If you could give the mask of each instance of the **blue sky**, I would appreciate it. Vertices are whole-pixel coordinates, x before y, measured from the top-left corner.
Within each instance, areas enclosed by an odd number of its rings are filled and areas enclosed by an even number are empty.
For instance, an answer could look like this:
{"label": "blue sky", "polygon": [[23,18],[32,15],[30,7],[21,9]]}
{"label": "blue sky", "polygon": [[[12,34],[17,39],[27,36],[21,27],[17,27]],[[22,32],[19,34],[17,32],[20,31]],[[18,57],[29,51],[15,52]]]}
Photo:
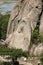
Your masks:
{"label": "blue sky", "polygon": [[4,10],[3,9],[10,11],[13,9],[13,5],[1,5],[0,8],[0,9]]}
{"label": "blue sky", "polygon": [[13,7],[15,3],[16,2],[11,1],[10,2],[6,2],[0,3],[0,12],[3,13],[7,12],[8,11],[12,11]]}

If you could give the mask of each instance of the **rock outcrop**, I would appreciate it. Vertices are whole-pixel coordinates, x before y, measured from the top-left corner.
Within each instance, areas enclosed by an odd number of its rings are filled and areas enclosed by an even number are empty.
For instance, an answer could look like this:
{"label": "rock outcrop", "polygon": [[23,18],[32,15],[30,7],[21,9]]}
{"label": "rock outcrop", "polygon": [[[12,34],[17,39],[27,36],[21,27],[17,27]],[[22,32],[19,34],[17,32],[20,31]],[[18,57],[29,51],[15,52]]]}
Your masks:
{"label": "rock outcrop", "polygon": [[39,44],[34,50],[34,55],[36,56],[40,56],[43,52],[43,44]]}
{"label": "rock outcrop", "polygon": [[[34,30],[35,29],[36,25],[38,23],[40,15],[42,13],[42,0],[20,0],[14,7],[11,13],[10,19],[8,24],[8,29],[7,29],[7,37],[6,40],[4,41],[5,44],[8,44],[8,47],[12,48],[13,47],[14,48],[22,49],[23,51],[29,51],[30,52],[30,55],[40,56],[43,53],[43,44],[40,43],[36,45],[35,44],[32,44],[31,48],[30,47],[31,44],[30,43],[31,43],[31,35]],[[43,14],[41,15],[40,26],[39,27],[40,27],[40,29],[39,31],[41,34],[43,33]],[[26,65],[35,65],[36,64],[37,65],[36,63],[37,63],[36,60],[35,60],[35,63],[33,62],[34,60],[32,61],[33,63],[30,62],[30,63],[29,62],[23,62],[24,64],[26,64]],[[36,58],[33,58],[33,59],[36,59]],[[0,58],[2,58],[0,57]],[[3,60],[3,59],[2,59]],[[39,59],[38,59],[39,60]],[[28,60],[29,61],[29,60]],[[20,62],[21,62],[21,61]],[[27,64],[26,63],[27,63]]]}
{"label": "rock outcrop", "polygon": [[39,45],[33,45],[30,50],[30,55],[39,56],[43,53],[43,44],[41,43],[37,44]]}
{"label": "rock outcrop", "polygon": [[0,56],[0,62],[9,62],[12,61],[4,58],[5,57]]}
{"label": "rock outcrop", "polygon": [[[37,0],[38,1],[34,0],[22,0],[17,4],[16,4],[11,14],[10,20],[8,26],[7,37],[10,39],[7,39],[9,43],[9,47],[11,47],[22,48],[24,51],[28,51],[30,44],[31,37],[31,33],[35,28],[38,21],[38,19],[42,9],[42,1],[40,0],[41,1]],[[11,37],[10,38],[10,36],[11,36]]]}

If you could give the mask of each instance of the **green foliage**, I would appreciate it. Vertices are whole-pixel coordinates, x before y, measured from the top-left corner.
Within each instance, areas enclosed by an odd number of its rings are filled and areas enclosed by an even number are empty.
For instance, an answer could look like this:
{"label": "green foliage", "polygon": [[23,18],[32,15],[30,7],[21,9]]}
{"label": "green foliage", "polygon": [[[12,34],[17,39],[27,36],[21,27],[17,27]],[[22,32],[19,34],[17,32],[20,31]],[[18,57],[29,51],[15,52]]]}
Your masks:
{"label": "green foliage", "polygon": [[37,39],[38,35],[39,35],[38,30],[33,31],[33,35],[32,33],[33,38]]}
{"label": "green foliage", "polygon": [[35,28],[35,29],[32,33],[32,40],[31,38],[32,43],[33,43],[37,44],[39,41],[39,30]]}
{"label": "green foliage", "polygon": [[[39,31],[40,21],[43,10],[42,8],[42,11],[39,16],[36,26],[33,32],[32,33],[32,40],[31,38],[32,43],[36,44],[40,42],[41,42],[42,38],[40,35]],[[42,6],[43,8],[43,5]],[[41,40],[40,41],[40,39],[41,39]]]}
{"label": "green foliage", "polygon": [[41,55],[41,60],[40,58],[41,64],[42,65],[43,65],[43,52]]}
{"label": "green foliage", "polygon": [[25,57],[29,57],[29,52],[25,51],[23,53],[24,58]]}
{"label": "green foliage", "polygon": [[23,53],[22,49],[16,49],[12,52],[12,56],[11,57],[15,59],[17,59],[17,57],[21,57],[23,54]]}
{"label": "green foliage", "polygon": [[32,43],[36,43],[35,44],[39,43],[43,43],[43,35],[39,35],[41,34],[37,31],[39,30],[35,30],[32,34]]}
{"label": "green foliage", "polygon": [[3,62],[0,62],[0,65],[3,65]]}
{"label": "green foliage", "polygon": [[38,25],[40,24],[38,24],[32,33],[32,38],[31,39],[32,43],[37,44],[38,43],[42,43],[43,41],[43,35],[40,35]]}
{"label": "green foliage", "polygon": [[7,27],[10,15],[8,14],[4,15],[0,14],[0,39],[5,39],[6,37]]}
{"label": "green foliage", "polygon": [[43,35],[39,35],[40,42],[43,43]]}
{"label": "green foliage", "polygon": [[0,48],[0,54],[1,56],[4,55],[2,56],[9,55],[11,59],[12,58],[17,59],[17,57],[23,57],[21,56],[28,57],[28,52],[23,51],[22,49],[18,49],[10,48]]}

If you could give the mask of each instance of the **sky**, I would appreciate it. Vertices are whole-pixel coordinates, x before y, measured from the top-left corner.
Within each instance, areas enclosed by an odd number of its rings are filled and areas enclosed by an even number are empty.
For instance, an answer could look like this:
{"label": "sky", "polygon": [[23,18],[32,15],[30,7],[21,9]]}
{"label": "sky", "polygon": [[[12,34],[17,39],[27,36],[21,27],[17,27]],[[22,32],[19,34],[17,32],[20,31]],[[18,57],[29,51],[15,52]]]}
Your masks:
{"label": "sky", "polygon": [[15,1],[13,0],[0,0],[0,12],[3,14],[7,12],[8,11],[12,11],[13,7],[14,7]]}

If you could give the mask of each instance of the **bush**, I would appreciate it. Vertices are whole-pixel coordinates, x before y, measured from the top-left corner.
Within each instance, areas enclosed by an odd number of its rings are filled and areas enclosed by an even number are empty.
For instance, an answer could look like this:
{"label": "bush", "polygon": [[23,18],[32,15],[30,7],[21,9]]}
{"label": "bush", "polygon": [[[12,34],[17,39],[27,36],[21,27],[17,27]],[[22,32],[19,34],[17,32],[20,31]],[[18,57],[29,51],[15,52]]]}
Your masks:
{"label": "bush", "polygon": [[3,62],[0,62],[0,65],[3,65]]}
{"label": "bush", "polygon": [[17,59],[19,57],[23,57],[21,56],[28,57],[29,56],[28,52],[23,51],[22,49],[18,49],[10,48],[0,48],[0,55],[2,56],[9,55],[9,58],[7,59],[12,58]]}
{"label": "bush", "polygon": [[43,35],[39,35],[40,42],[43,43]]}
{"label": "bush", "polygon": [[3,62],[3,65],[12,65],[12,62]]}
{"label": "bush", "polygon": [[32,38],[31,39],[32,43],[37,44],[39,41],[39,33],[38,29],[35,29],[32,33]]}
{"label": "bush", "polygon": [[5,41],[6,36],[7,28],[10,15],[11,14],[8,14],[4,15],[0,14],[0,39],[4,39]]}
{"label": "bush", "polygon": [[40,58],[41,64],[42,65],[43,65],[43,52],[41,55],[41,60]]}

